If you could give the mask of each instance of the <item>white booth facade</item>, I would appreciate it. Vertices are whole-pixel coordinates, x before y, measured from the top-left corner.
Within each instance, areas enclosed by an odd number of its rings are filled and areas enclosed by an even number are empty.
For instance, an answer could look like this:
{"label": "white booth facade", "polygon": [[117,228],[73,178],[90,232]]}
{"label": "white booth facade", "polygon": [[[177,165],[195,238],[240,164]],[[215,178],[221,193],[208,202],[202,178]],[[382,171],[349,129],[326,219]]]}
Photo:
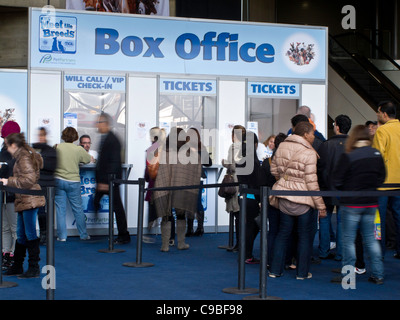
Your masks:
{"label": "white booth facade", "polygon": [[[135,180],[144,176],[145,164],[145,150],[150,146],[149,129],[155,126],[163,127],[168,131],[172,126],[193,127],[213,133],[205,143],[213,160],[213,166],[207,170],[207,183],[215,183],[221,175],[221,161],[225,156],[231,142],[231,130],[234,125],[240,124],[257,133],[262,143],[269,135],[289,131],[290,120],[299,105],[308,105],[312,110],[318,130],[326,136],[327,100],[327,28],[272,24],[189,19],[62,10],[44,12],[40,9],[30,8],[29,65],[27,72],[27,131],[30,142],[35,142],[37,127],[45,122],[50,128],[50,144],[60,143],[61,130],[70,125],[77,127],[79,135],[88,134],[92,137],[92,148],[96,149],[97,141],[94,122],[101,111],[109,112],[115,119],[115,131],[122,141],[125,165],[132,165],[128,179]],[[206,207],[205,232],[228,231],[229,216],[225,211],[225,201],[212,189],[204,189],[202,202]],[[124,195],[129,229],[134,232],[137,226],[137,186],[128,186]],[[102,230],[107,229],[106,218],[92,222]],[[89,186],[82,191],[90,194],[91,190]],[[81,178],[89,184],[94,180]],[[145,222],[147,213],[145,206]]]}

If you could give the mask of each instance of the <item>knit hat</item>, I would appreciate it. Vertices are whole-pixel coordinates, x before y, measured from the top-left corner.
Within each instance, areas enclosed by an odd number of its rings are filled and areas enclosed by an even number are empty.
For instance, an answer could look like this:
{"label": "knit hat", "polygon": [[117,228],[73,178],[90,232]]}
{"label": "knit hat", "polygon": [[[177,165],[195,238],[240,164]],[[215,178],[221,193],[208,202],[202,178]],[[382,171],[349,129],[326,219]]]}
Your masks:
{"label": "knit hat", "polygon": [[20,127],[17,122],[13,121],[9,121],[5,122],[1,129],[1,136],[3,139],[7,137],[9,135],[13,133],[20,133]]}

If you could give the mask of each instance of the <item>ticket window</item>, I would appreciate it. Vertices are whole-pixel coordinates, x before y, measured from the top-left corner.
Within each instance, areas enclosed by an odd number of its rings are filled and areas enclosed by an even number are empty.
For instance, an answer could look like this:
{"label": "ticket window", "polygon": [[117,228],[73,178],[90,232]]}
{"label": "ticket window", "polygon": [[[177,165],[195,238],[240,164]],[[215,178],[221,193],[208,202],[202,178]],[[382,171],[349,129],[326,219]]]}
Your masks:
{"label": "ticket window", "polygon": [[[161,79],[160,87],[161,89],[158,117],[159,127],[166,129],[167,135],[172,127],[178,127],[186,130],[192,127],[197,128],[201,134],[202,141],[210,154],[211,158],[215,158],[216,148],[217,109],[215,90],[215,81],[194,80],[186,81],[185,86],[181,86],[183,81]],[[184,91],[179,89],[185,88]]]}
{"label": "ticket window", "polygon": [[286,134],[291,127],[291,123],[290,119],[296,114],[296,110],[300,101],[296,99],[281,99],[259,98],[249,98],[249,105],[247,113],[247,121],[251,123],[257,132],[259,143],[263,143],[269,136],[278,134],[279,133],[284,133]]}
{"label": "ticket window", "polygon": [[65,75],[64,78],[63,129],[68,126],[73,126],[78,132],[79,137],[87,133],[91,138],[91,150],[99,152],[100,135],[97,131],[97,121],[99,116],[102,112],[107,113],[113,118],[113,132],[117,135],[120,140],[122,148],[122,159],[125,159],[124,155],[126,143],[126,112],[125,77],[97,76],[75,75]]}

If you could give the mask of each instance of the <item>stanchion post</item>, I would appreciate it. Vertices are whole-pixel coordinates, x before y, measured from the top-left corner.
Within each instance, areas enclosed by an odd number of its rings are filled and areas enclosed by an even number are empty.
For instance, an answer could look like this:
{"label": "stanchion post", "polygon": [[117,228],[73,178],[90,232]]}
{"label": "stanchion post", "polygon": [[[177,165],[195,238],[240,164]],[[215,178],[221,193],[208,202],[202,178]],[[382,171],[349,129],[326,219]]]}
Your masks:
{"label": "stanchion post", "polygon": [[221,290],[226,293],[237,294],[246,294],[257,293],[259,289],[253,288],[245,288],[245,265],[246,235],[246,211],[247,195],[247,191],[242,190],[247,189],[247,185],[240,185],[240,191],[241,196],[240,196],[239,231],[239,251],[238,274],[238,287],[228,288]]}
{"label": "stanchion post", "polygon": [[46,300],[54,300],[55,290],[55,275],[56,277],[55,268],[54,241],[54,199],[55,197],[54,186],[50,186],[52,187],[47,187],[47,196],[46,203],[47,207],[46,214],[46,233],[47,237],[46,242],[46,264],[48,268],[47,271],[50,272],[53,277],[50,277],[50,283],[48,283],[48,287],[46,289]]}
{"label": "stanchion post", "polygon": [[109,177],[109,245],[108,249],[100,249],[99,252],[106,253],[116,253],[125,252],[125,250],[119,249],[115,249],[114,246],[114,186],[115,174],[110,174]]}
{"label": "stanchion post", "polygon": [[[0,275],[0,288],[9,288],[18,286],[18,284],[14,282],[3,281],[2,276],[2,270],[3,264],[2,262],[3,260],[1,256],[0,268],[1,266]],[[4,192],[2,188],[3,188],[3,185],[0,181],[0,231],[2,232],[3,224],[2,226],[3,204],[3,198],[5,193]],[[2,234],[0,236],[0,248],[2,248]]]}
{"label": "stanchion post", "polygon": [[282,300],[279,297],[267,296],[267,265],[268,257],[267,253],[268,249],[267,236],[268,232],[267,231],[268,207],[269,188],[265,186],[260,188],[261,202],[261,217],[260,252],[260,274],[259,295],[252,296],[248,296],[244,297],[244,300]]}
{"label": "stanchion post", "polygon": [[143,228],[144,206],[145,181],[143,178],[139,178],[138,181],[139,188],[138,207],[137,241],[136,262],[129,262],[123,263],[123,266],[132,267],[151,267],[155,265],[151,263],[142,262],[142,248]]}

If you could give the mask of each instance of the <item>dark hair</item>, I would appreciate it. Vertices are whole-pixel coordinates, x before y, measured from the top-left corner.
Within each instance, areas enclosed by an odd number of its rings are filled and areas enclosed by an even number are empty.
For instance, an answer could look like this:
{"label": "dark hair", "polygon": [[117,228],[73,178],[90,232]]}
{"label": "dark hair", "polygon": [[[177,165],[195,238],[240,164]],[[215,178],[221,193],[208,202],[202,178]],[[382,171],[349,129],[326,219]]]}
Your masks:
{"label": "dark hair", "polygon": [[[239,139],[241,138],[241,140],[243,143],[246,139],[246,130],[244,126],[240,125],[235,125],[232,130],[232,137],[235,136]],[[237,135],[241,133],[241,137],[240,137]]]}
{"label": "dark hair", "polygon": [[75,128],[71,127],[66,127],[62,132],[62,134],[61,139],[68,143],[71,143],[77,140],[78,140],[78,134]]}
{"label": "dark hair", "polygon": [[309,122],[309,120],[306,116],[302,114],[298,114],[291,118],[291,122],[293,129],[298,123],[303,122]]}
{"label": "dark hair", "polygon": [[351,119],[346,115],[341,114],[336,117],[335,120],[336,125],[339,127],[340,131],[340,133],[345,134],[347,134],[350,130],[352,123]]}
{"label": "dark hair", "polygon": [[366,126],[362,125],[356,125],[351,131],[348,138],[347,138],[345,146],[345,151],[348,153],[352,151],[356,148],[355,146],[356,142],[361,140],[368,141],[371,143],[371,139],[368,128]]}
{"label": "dark hair", "polygon": [[392,119],[396,118],[396,113],[397,105],[395,104],[391,101],[386,101],[379,103],[378,108],[383,113],[387,113],[388,117]]}
{"label": "dark hair", "polygon": [[193,131],[196,135],[195,139],[197,139],[198,140],[193,142],[197,142],[197,146],[196,144],[197,150],[201,150],[202,146],[200,134],[197,128],[192,127],[187,130],[187,132],[186,141],[189,142],[191,137],[190,131]]}
{"label": "dark hair", "polygon": [[7,145],[10,145],[15,144],[18,148],[22,148],[29,152],[35,170],[39,169],[39,164],[35,157],[35,155],[36,151],[27,144],[23,133],[13,133],[9,135],[8,135],[6,139],[7,139]]}
{"label": "dark hair", "polygon": [[276,135],[275,140],[275,150],[277,149],[280,143],[284,141],[287,137],[287,135],[283,133],[278,133],[280,134]]}
{"label": "dark hair", "polygon": [[186,143],[186,139],[182,141],[182,140],[179,139],[182,138],[181,133],[185,131],[181,128],[177,127],[172,127],[168,136],[166,140],[166,149],[169,151],[179,151],[182,146]]}
{"label": "dark hair", "polygon": [[113,118],[107,113],[102,112],[99,117],[103,119],[103,122],[104,120],[107,124],[111,126],[113,121]]}
{"label": "dark hair", "polygon": [[312,132],[314,132],[314,128],[312,124],[311,123],[307,121],[308,122],[301,121],[303,122],[300,122],[294,127],[293,134],[300,135],[298,136],[303,136],[307,133]]}
{"label": "dark hair", "polygon": [[82,141],[82,139],[87,138],[91,140],[90,136],[86,134],[85,134],[81,136],[80,135],[79,142],[80,144]]}

